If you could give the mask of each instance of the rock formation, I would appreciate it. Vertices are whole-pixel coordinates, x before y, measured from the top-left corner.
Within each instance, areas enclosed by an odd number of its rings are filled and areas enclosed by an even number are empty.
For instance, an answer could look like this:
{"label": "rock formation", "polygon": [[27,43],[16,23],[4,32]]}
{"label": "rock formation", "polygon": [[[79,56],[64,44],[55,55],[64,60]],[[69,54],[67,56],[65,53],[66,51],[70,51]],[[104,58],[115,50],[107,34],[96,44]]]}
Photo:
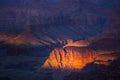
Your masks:
{"label": "rock formation", "polygon": [[64,48],[68,46],[73,46],[80,47],[84,47],[89,45],[89,42],[86,40],[74,41],[72,39],[68,39],[67,42],[67,44],[62,47]]}
{"label": "rock formation", "polygon": [[103,51],[96,51],[92,49],[87,48],[71,47],[68,47],[64,48],[56,48],[51,52],[49,57],[45,62],[42,67],[43,68],[59,69],[70,69],[70,70],[74,69],[72,70],[76,69],[80,70],[81,69],[85,66],[86,66],[87,63],[93,62],[97,55],[105,53],[107,54],[107,52]]}
{"label": "rock formation", "polygon": [[[87,46],[76,46],[77,43],[73,42],[70,39],[69,43],[62,48],[55,48],[50,54],[50,55],[43,65],[42,68],[60,69],[68,69],[72,70],[75,69],[79,69],[79,70],[86,66],[87,63],[88,65],[88,63],[96,61],[95,63],[98,64],[104,64],[108,65],[109,63],[107,62],[112,61],[118,57],[116,56],[120,54],[115,54],[119,52],[120,52],[119,48],[120,50],[119,44],[120,46],[119,40],[120,40],[119,38],[115,39],[117,38],[102,38],[98,40],[96,40],[89,45]],[[83,40],[82,42],[84,42]]]}

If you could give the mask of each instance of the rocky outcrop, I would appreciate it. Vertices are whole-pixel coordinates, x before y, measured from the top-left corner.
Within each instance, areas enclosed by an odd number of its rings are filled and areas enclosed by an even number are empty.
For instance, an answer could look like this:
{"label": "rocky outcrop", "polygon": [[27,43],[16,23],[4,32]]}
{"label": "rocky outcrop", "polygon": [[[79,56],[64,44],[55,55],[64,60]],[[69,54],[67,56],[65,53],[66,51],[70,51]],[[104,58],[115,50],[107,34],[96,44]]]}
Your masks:
{"label": "rocky outcrop", "polygon": [[8,44],[17,45],[15,46],[22,45],[28,45],[37,46],[41,46],[42,45],[37,38],[36,39],[33,35],[26,32],[24,32],[22,33],[17,35],[11,34],[13,35],[8,35],[4,34],[0,35],[0,41],[3,41]]}
{"label": "rocky outcrop", "polygon": [[108,52],[106,51],[96,51],[92,49],[87,48],[71,47],[67,47],[65,48],[56,48],[51,52],[49,57],[45,62],[42,67],[43,68],[59,69],[68,69],[73,70],[71,69],[76,69],[80,70],[81,69],[85,66],[86,66],[87,63],[93,62],[97,55],[102,54],[108,54]]}
{"label": "rocky outcrop", "polygon": [[102,64],[106,65],[110,65],[112,61],[113,61],[119,57],[120,55],[119,53],[113,53],[109,54],[101,54],[96,56],[96,58],[95,58],[93,63],[96,64],[100,65],[100,64],[104,65]]}
{"label": "rocky outcrop", "polygon": [[112,62],[111,63],[110,65],[106,66],[102,65],[98,65],[91,63],[90,64],[86,66],[86,70],[88,68],[92,68],[90,69],[94,68],[94,70],[88,71],[83,73],[81,72],[73,72],[69,75],[64,77],[64,79],[62,80],[112,80],[110,79],[115,80],[119,80],[120,76],[120,72],[119,74],[120,70],[120,66],[119,68],[120,64],[120,57],[117,58],[117,59]]}
{"label": "rocky outcrop", "polygon": [[70,46],[81,47],[85,47],[89,45],[90,43],[90,42],[86,40],[74,41],[72,39],[68,39],[67,42],[67,44],[62,47],[64,48]]}

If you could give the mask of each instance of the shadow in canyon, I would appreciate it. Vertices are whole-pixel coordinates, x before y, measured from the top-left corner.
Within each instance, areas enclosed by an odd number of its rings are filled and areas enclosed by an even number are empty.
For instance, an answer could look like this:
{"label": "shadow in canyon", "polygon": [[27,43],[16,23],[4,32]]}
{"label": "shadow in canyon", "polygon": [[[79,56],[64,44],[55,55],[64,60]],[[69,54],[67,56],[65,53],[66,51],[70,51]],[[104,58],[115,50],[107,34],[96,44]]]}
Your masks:
{"label": "shadow in canyon", "polygon": [[107,66],[102,64],[94,64],[94,62],[88,64],[79,72],[72,72],[69,76],[65,76],[64,79],[65,80],[119,80],[120,78],[120,57],[118,58],[110,63],[111,64]]}

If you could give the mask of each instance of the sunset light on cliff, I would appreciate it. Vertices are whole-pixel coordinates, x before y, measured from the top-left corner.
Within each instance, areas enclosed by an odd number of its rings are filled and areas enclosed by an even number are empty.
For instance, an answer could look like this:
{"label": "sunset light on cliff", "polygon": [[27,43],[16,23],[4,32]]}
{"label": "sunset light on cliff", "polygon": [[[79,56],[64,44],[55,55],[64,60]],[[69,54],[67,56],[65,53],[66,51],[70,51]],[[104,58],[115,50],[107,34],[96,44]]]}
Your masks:
{"label": "sunset light on cliff", "polygon": [[0,0],[0,80],[120,80],[120,0]]}

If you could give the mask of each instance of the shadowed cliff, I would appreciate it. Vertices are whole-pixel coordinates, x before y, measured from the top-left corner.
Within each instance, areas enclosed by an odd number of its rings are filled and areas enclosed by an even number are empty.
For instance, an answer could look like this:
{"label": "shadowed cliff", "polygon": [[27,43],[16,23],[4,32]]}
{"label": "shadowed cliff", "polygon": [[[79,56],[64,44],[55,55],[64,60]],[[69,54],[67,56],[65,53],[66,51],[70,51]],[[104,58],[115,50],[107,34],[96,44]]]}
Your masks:
{"label": "shadowed cliff", "polygon": [[86,67],[82,70],[84,71],[84,69],[86,69],[90,70],[86,72],[75,72],[72,73],[68,76],[64,77],[64,79],[62,80],[119,80],[120,76],[120,72],[119,74],[120,70],[120,66],[119,68],[120,64],[120,57],[119,57],[112,62],[111,63],[111,64],[107,66],[103,65],[100,65],[92,63],[87,64]]}

